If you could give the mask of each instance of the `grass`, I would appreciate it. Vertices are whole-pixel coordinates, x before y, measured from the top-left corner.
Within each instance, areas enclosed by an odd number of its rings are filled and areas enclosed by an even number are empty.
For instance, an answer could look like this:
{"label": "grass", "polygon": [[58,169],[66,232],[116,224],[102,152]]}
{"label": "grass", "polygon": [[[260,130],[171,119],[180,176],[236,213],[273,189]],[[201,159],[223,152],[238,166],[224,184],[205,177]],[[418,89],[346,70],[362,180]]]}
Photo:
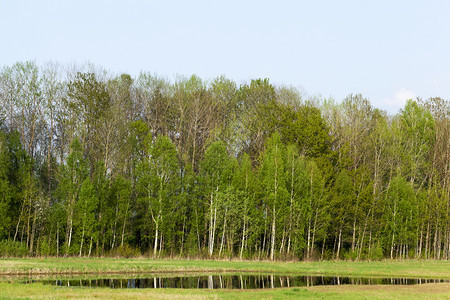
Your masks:
{"label": "grass", "polygon": [[320,299],[324,298],[331,299],[425,299],[429,298],[436,299],[447,299],[450,291],[450,284],[433,284],[406,286],[329,286],[301,288],[284,288],[268,290],[194,290],[166,289],[116,290],[105,288],[88,289],[72,288],[59,288],[51,286],[47,286],[37,283],[25,285],[17,283],[10,283],[0,282],[0,298],[33,298],[35,299],[78,298],[137,299],[253,299],[257,298],[262,299],[287,299],[285,298]]}
{"label": "grass", "polygon": [[363,298],[370,299],[449,299],[450,283],[429,284],[405,286],[377,285],[370,286],[366,285],[318,286],[311,287],[283,288],[265,290],[193,290],[171,289],[132,289],[86,288],[62,288],[39,283],[25,284],[20,283],[20,278],[31,277],[44,277],[73,276],[82,278],[99,276],[104,277],[137,274],[214,273],[227,272],[240,273],[255,272],[300,275],[313,274],[367,277],[405,277],[450,279],[450,261],[418,260],[364,262],[342,261],[307,262],[281,262],[186,260],[120,259],[106,258],[32,258],[11,259],[0,259],[0,298],[103,298],[120,299],[124,298],[181,299],[251,299],[255,298],[268,299],[302,298],[353,299]]}
{"label": "grass", "polygon": [[279,262],[257,261],[224,261],[202,260],[169,260],[135,259],[93,258],[29,258],[9,259],[0,259],[0,275],[24,275],[79,274],[150,273],[163,273],[180,272],[184,273],[197,272],[232,272],[236,273],[253,272],[288,274],[328,275],[373,277],[387,277],[430,278],[450,279],[450,261],[414,260],[394,261],[390,260],[370,262],[340,261],[306,262]]}

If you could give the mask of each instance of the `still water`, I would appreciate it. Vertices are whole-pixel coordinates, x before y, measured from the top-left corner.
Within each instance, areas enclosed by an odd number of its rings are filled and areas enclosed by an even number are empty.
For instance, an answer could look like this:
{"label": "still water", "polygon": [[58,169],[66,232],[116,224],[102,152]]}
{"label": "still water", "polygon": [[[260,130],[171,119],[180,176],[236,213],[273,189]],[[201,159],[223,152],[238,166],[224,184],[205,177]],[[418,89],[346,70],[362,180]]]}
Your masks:
{"label": "still water", "polygon": [[300,276],[249,274],[243,275],[226,275],[214,275],[167,277],[127,278],[113,279],[67,279],[45,280],[31,280],[23,283],[37,282],[58,287],[74,287],[89,288],[104,287],[116,289],[167,288],[196,289],[258,289],[288,287],[298,287],[328,285],[349,285],[353,284],[366,285],[409,285],[418,284],[450,282],[450,280],[436,279],[388,278],[373,278],[351,277],[325,276]]}

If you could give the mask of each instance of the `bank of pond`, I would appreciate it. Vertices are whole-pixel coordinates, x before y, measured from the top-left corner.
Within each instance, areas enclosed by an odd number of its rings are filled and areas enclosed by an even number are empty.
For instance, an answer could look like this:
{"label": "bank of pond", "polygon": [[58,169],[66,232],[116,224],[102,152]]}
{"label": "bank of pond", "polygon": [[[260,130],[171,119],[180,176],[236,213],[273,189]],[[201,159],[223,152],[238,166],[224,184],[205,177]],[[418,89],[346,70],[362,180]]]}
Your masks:
{"label": "bank of pond", "polygon": [[450,279],[428,278],[405,278],[383,277],[359,277],[337,276],[299,275],[261,274],[247,274],[203,274],[171,276],[157,276],[153,275],[116,277],[112,278],[93,278],[71,277],[50,278],[40,277],[29,277],[25,278],[21,277],[10,278],[6,281],[13,283],[29,284],[34,283],[40,283],[60,288],[100,288],[123,289],[144,289],[148,288],[155,289],[167,288],[190,289],[263,289],[320,286],[349,285],[416,285],[434,283],[450,283]]}

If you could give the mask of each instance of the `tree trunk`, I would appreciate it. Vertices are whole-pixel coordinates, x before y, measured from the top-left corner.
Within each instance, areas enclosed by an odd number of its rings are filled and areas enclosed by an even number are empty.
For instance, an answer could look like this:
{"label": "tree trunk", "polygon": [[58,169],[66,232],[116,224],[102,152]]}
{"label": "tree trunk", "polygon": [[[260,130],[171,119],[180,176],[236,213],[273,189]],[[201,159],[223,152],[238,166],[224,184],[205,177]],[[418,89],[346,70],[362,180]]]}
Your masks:
{"label": "tree trunk", "polygon": [[130,200],[128,196],[127,202],[126,209],[124,217],[122,230],[121,239],[121,247],[123,247],[124,243],[124,239],[126,223],[129,207],[129,204]]}
{"label": "tree trunk", "polygon": [[72,234],[73,224],[73,211],[70,203],[69,205],[69,211],[67,220],[66,239],[66,247],[65,256],[68,256],[70,247],[71,245]]}
{"label": "tree trunk", "polygon": [[84,242],[85,228],[84,224],[83,223],[82,235],[80,243],[80,247],[79,256],[80,258],[82,254],[83,242]]}
{"label": "tree trunk", "polygon": [[91,255],[91,254],[93,243],[93,237],[91,236],[89,249],[88,256],[89,258]]}
{"label": "tree trunk", "polygon": [[322,245],[321,256],[321,260],[323,260],[324,252],[325,248],[326,236],[325,234],[324,237]]}
{"label": "tree trunk", "polygon": [[161,257],[161,254],[163,246],[163,232],[161,232],[160,237],[159,248],[159,252],[158,256]]}
{"label": "tree trunk", "polygon": [[[208,252],[210,257],[212,256],[213,252],[214,242],[215,226],[215,222],[216,208],[214,208],[214,193],[211,193],[210,198],[210,224],[209,229],[208,248]],[[216,189],[217,192],[218,188],[218,186]]]}
{"label": "tree trunk", "polygon": [[216,227],[217,217],[217,209],[215,206],[214,213],[214,220],[213,227],[212,242],[211,251],[210,255],[212,256],[214,247],[214,243]]}
{"label": "tree trunk", "polygon": [[[264,254],[265,253],[267,236],[267,226],[266,217],[265,219],[263,240],[263,244],[261,250],[262,254]],[[265,211],[267,216],[267,213],[268,215],[267,209]]]}
{"label": "tree trunk", "polygon": [[352,243],[351,250],[353,254],[355,250],[356,234],[356,218],[357,220],[356,216],[355,216],[353,224],[353,230],[352,239]]}
{"label": "tree trunk", "polygon": [[364,240],[366,231],[366,227],[367,223],[365,223],[361,239],[358,253],[357,258],[357,260],[360,260],[361,255],[363,250],[364,244]]}
{"label": "tree trunk", "polygon": [[18,221],[16,227],[15,233],[13,241],[15,242],[16,241],[16,237],[17,237],[19,225],[20,225],[20,221],[21,221],[24,209],[24,203],[22,203],[21,208],[21,213],[19,215]]}
{"label": "tree trunk", "polygon": [[36,230],[37,214],[37,209],[35,209],[33,215],[33,220],[31,232],[30,247],[30,252],[29,250],[30,255],[33,255],[33,251],[35,235]]}
{"label": "tree trunk", "polygon": [[276,215],[275,204],[273,207],[273,219],[272,228],[271,245],[271,251],[270,258],[273,262],[274,258],[275,245],[275,241],[276,227],[275,229],[276,223]]}
{"label": "tree trunk", "polygon": [[433,258],[436,259],[437,259],[437,254],[438,250],[437,252],[438,244],[438,222],[436,219],[435,231],[434,235],[433,248]]}
{"label": "tree trunk", "polygon": [[287,249],[287,253],[289,256],[291,240],[292,230],[292,218],[293,210],[294,190],[294,170],[295,172],[294,165],[295,167],[294,160],[294,153],[292,159],[291,178],[291,187],[290,202],[289,221],[288,236]]}
{"label": "tree trunk", "polygon": [[56,245],[57,246],[56,253],[56,257],[59,257],[59,223],[57,223],[57,230]]}
{"label": "tree trunk", "polygon": [[26,244],[28,249],[29,249],[30,243],[30,234],[31,226],[30,228],[31,216],[31,204],[30,202],[30,206],[27,210],[28,214],[27,223],[27,228],[26,233],[27,237]]}
{"label": "tree trunk", "polygon": [[390,258],[393,259],[394,244],[395,236],[394,230],[392,234],[391,245]]}
{"label": "tree trunk", "polygon": [[285,241],[286,231],[284,226],[283,231],[280,248],[279,252],[280,254],[280,256],[283,252]]}
{"label": "tree trunk", "polygon": [[116,238],[117,225],[118,215],[118,208],[119,204],[117,203],[116,207],[116,211],[114,221],[114,225],[112,229],[113,239],[111,246],[111,250],[114,250]]}
{"label": "tree trunk", "polygon": [[196,224],[197,238],[198,250],[200,254],[201,251],[201,245],[199,229],[198,211],[197,207],[196,206],[195,210],[196,216]]}
{"label": "tree trunk", "polygon": [[[155,235],[155,240],[154,247],[153,256],[156,257],[156,255],[158,247],[159,230],[159,220],[158,220],[155,225],[156,226]],[[159,217],[156,218],[159,219]]]}
{"label": "tree trunk", "polygon": [[422,256],[423,239],[423,224],[422,222],[420,232],[420,236],[418,248],[418,254],[416,258],[421,258]]}
{"label": "tree trunk", "polygon": [[240,259],[242,260],[243,253],[245,241],[246,227],[246,219],[244,215],[244,221],[242,233],[242,237],[240,253]]}
{"label": "tree trunk", "polygon": [[317,208],[316,211],[314,222],[312,235],[312,239],[310,251],[310,259],[314,253],[315,236],[317,223]]}
{"label": "tree trunk", "polygon": [[337,248],[336,259],[339,260],[340,251],[341,243],[342,227],[341,227],[339,231],[338,243]]}
{"label": "tree trunk", "polygon": [[225,211],[224,222],[222,235],[220,248],[219,253],[219,258],[221,255],[224,243],[226,228],[227,213],[227,209],[228,209],[227,207]]}
{"label": "tree trunk", "polygon": [[210,210],[210,219],[209,226],[208,245],[208,251],[210,257],[212,255],[213,239],[213,201],[213,196],[211,193]]}
{"label": "tree trunk", "polygon": [[430,221],[428,221],[427,228],[426,238],[425,253],[425,259],[428,259],[429,247],[429,243],[430,227]]}
{"label": "tree trunk", "polygon": [[181,242],[180,257],[182,257],[184,248],[184,244],[185,230],[186,221],[186,217],[184,215],[183,221],[182,234],[181,238]]}

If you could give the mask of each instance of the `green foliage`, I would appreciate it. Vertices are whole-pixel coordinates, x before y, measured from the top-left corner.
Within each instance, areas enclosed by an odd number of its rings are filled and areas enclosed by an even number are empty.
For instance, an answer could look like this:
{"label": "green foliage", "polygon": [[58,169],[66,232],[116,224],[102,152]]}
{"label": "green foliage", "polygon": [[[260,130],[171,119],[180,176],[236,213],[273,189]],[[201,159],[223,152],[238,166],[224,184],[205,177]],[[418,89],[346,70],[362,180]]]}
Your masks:
{"label": "green foliage", "polygon": [[424,171],[428,164],[428,156],[435,142],[435,126],[433,118],[430,112],[421,106],[415,101],[409,100],[400,114],[400,126],[403,151],[403,155],[405,170],[404,170],[411,182],[413,182],[418,179],[418,175],[422,178]]}
{"label": "green foliage", "polygon": [[95,212],[97,209],[99,200],[91,180],[87,178],[82,182],[79,194],[78,200],[75,204],[74,210],[76,211],[74,224],[77,230],[77,234],[81,243],[84,243],[92,237],[95,231],[96,220],[95,219]]}
{"label": "green foliage", "polygon": [[139,250],[140,249],[133,248],[130,246],[126,244],[124,246],[120,246],[116,248],[107,255],[111,257],[124,258],[134,258],[142,256]]}
{"label": "green foliage", "polygon": [[2,239],[4,240],[0,240],[0,256],[3,257],[26,257],[28,254],[28,249],[25,243],[16,241],[14,241],[7,239]]}
{"label": "green foliage", "polygon": [[201,164],[201,169],[205,179],[205,183],[209,190],[212,191],[218,187],[223,189],[225,184],[227,184],[227,180],[231,174],[231,167],[230,160],[227,153],[226,146],[220,141],[216,141],[211,144],[205,151],[205,156]]}
{"label": "green foliage", "polygon": [[381,260],[384,258],[384,255],[382,246],[378,243],[377,243],[372,250],[369,257],[370,260],[380,261]]}
{"label": "green foliage", "polygon": [[416,199],[414,191],[410,184],[406,182],[404,178],[397,176],[392,181],[386,194],[386,219],[388,236],[390,237],[391,250],[395,244],[402,243],[409,243],[414,242],[414,231],[417,227],[415,222],[417,213],[416,207]]}
{"label": "green foliage", "polygon": [[327,156],[330,151],[331,139],[329,135],[329,128],[322,116],[320,110],[316,107],[310,104],[299,105],[298,108],[288,104],[277,104],[273,107],[267,106],[268,111],[266,120],[269,122],[269,126],[280,133],[282,139],[285,144],[295,144],[298,148],[301,154],[311,157]]}
{"label": "green foliage", "polygon": [[304,98],[295,88],[274,85],[267,79],[256,79],[240,86],[223,76],[206,82],[197,76],[179,77],[174,82],[143,72],[136,79],[127,74],[112,75],[89,66],[67,73],[54,64],[40,68],[33,62],[22,62],[0,70],[0,241],[9,241],[13,250],[22,246],[29,255],[132,256],[136,255],[225,258],[282,259],[340,259],[422,258],[449,259],[449,240],[448,183],[449,116],[447,100],[439,98],[409,100],[401,111],[393,116],[375,107],[362,94],[350,95],[340,103],[329,100]]}
{"label": "green foliage", "polygon": [[75,112],[89,125],[97,125],[98,120],[105,115],[105,113],[109,107],[110,103],[110,98],[107,92],[105,85],[96,78],[95,74],[91,73],[84,73],[78,72],[75,79],[68,84],[68,96],[72,99],[68,104],[69,108]]}
{"label": "green foliage", "polygon": [[6,138],[5,134],[0,130],[0,239],[4,238],[8,235],[11,219],[10,212],[10,208],[12,196],[12,189],[8,180],[8,171],[10,168],[9,156]]}
{"label": "green foliage", "polygon": [[40,240],[39,249],[39,255],[47,257],[48,256],[55,255],[54,250],[50,244],[47,237],[47,239],[44,239]]}
{"label": "green foliage", "polygon": [[350,212],[350,207],[353,201],[353,186],[347,171],[344,168],[338,175],[335,182],[331,202],[330,204],[332,207],[333,220],[342,226],[345,220],[348,216]]}

